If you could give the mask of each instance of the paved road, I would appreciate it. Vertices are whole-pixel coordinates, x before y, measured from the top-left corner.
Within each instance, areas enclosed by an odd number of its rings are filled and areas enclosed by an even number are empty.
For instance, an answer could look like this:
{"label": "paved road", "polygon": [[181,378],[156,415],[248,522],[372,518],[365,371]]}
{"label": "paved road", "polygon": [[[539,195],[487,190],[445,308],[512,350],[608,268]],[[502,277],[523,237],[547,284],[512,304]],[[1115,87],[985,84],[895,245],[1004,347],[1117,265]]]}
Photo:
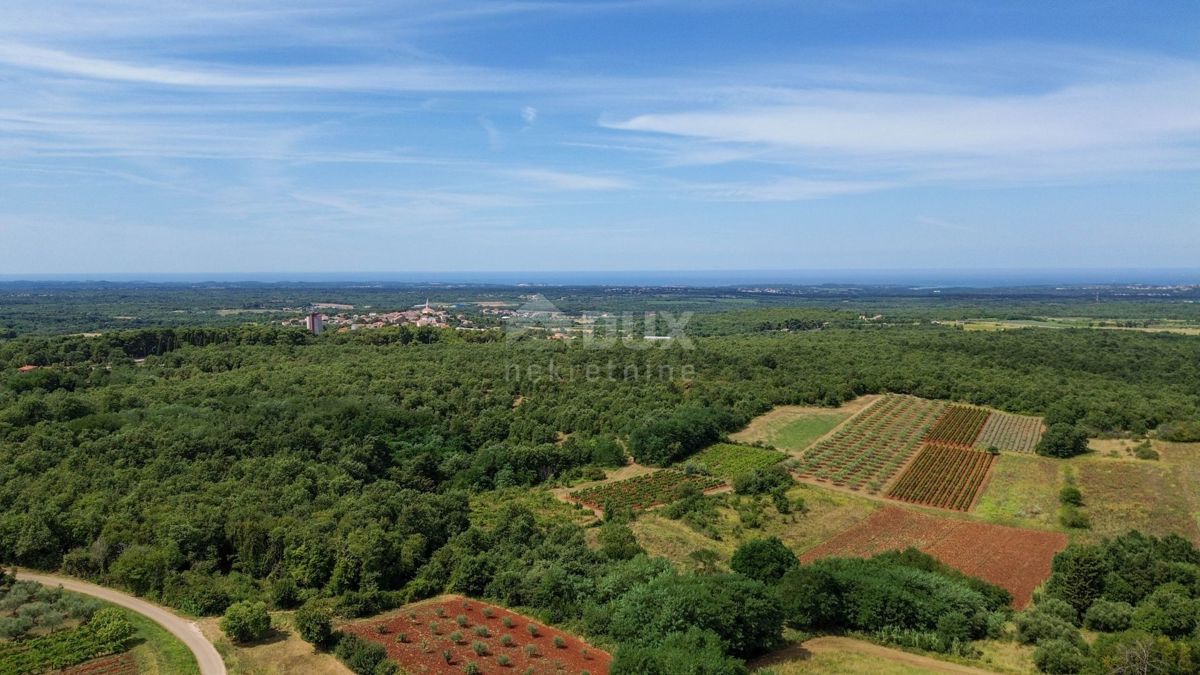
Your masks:
{"label": "paved road", "polygon": [[108,588],[70,578],[34,573],[18,570],[16,574],[18,579],[37,582],[49,586],[61,586],[66,590],[92,596],[139,613],[154,621],[181,640],[193,653],[197,661],[201,675],[227,675],[223,660],[215,648],[201,632],[197,624],[176,615],[158,606],[130,595]]}

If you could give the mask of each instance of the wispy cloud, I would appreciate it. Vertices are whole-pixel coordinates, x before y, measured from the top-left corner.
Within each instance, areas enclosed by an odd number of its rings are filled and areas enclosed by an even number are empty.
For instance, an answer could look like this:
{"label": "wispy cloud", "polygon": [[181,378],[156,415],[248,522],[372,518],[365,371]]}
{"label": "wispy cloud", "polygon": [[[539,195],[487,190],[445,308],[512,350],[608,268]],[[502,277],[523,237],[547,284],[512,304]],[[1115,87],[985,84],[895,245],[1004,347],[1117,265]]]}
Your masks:
{"label": "wispy cloud", "polygon": [[630,182],[618,178],[542,169],[518,169],[509,174],[524,184],[537,188],[546,188],[565,191],[588,191],[625,189],[631,187]]}

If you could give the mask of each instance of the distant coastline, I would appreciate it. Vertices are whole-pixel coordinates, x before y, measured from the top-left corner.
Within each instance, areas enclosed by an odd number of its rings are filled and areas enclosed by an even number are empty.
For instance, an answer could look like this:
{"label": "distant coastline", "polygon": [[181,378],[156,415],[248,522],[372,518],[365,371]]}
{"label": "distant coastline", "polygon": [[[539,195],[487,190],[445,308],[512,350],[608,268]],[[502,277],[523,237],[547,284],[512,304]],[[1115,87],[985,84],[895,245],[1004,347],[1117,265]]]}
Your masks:
{"label": "distant coastline", "polygon": [[812,285],[839,284],[944,288],[953,287],[989,288],[1056,285],[1119,284],[1180,285],[1200,284],[1200,269],[1176,268],[1152,269],[1110,268],[1106,269],[909,269],[714,270],[612,271],[450,271],[442,272],[170,273],[0,274],[0,282],[45,282],[182,283],[406,283],[530,285],[580,285],[721,287],[751,284],[760,285]]}

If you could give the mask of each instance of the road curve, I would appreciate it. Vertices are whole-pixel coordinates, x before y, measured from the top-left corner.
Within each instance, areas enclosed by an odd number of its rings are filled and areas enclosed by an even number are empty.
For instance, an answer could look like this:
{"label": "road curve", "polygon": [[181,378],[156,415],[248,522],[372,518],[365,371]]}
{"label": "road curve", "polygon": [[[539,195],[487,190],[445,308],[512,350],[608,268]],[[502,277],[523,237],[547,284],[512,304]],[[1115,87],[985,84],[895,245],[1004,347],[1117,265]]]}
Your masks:
{"label": "road curve", "polygon": [[158,606],[133,596],[108,588],[75,579],[18,570],[16,574],[17,579],[37,582],[49,586],[61,586],[66,590],[95,597],[138,613],[154,621],[182,641],[190,650],[196,658],[201,675],[226,675],[226,668],[220,655],[210,641],[203,636],[197,624],[180,617]]}

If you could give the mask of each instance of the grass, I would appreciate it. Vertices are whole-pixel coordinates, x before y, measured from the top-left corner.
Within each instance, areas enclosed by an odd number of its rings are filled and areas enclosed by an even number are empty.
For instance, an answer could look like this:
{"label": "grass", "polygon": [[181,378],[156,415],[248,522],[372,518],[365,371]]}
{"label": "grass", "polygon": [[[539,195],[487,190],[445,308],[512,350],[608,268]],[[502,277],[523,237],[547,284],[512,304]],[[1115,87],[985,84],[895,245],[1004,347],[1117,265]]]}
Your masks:
{"label": "grass", "polygon": [[820,652],[805,658],[798,658],[770,666],[771,671],[779,675],[791,675],[801,673],[818,673],[834,675],[856,675],[862,673],[872,673],[876,675],[927,675],[930,671],[917,667],[895,662],[882,658],[849,652]]}
{"label": "grass", "polygon": [[150,675],[157,673],[163,675],[190,675],[199,673],[198,665],[191,651],[180,641],[159,625],[143,615],[121,608],[125,615],[137,630],[136,635],[140,642],[132,651],[134,657],[137,662],[139,674]]}
{"label": "grass", "polygon": [[740,443],[760,442],[788,451],[799,451],[808,447],[839,424],[874,401],[877,397],[863,397],[836,409],[801,406],[782,406],[756,418],[743,430],[732,435],[730,439]]}
{"label": "grass", "polygon": [[1057,495],[1061,485],[1060,471],[1062,466],[1062,461],[1033,455],[1001,454],[993,467],[990,479],[973,513],[995,523],[1046,529],[1057,527]]}
{"label": "grass", "polygon": [[751,446],[717,443],[679,463],[675,468],[682,468],[688,465],[701,466],[710,474],[718,477],[729,478],[757,469],[773,465],[785,459],[788,455],[775,451]]}
{"label": "grass", "polygon": [[769,503],[763,507],[762,527],[753,529],[744,527],[734,506],[741,498],[729,494],[713,497],[721,502],[715,528],[721,539],[708,538],[680,521],[674,521],[653,512],[641,514],[631,525],[641,545],[652,555],[663,556],[685,569],[695,565],[688,554],[700,549],[709,549],[718,553],[718,565],[726,566],[735,548],[742,542],[750,539],[777,536],[790,548],[798,554],[810,549],[865,518],[880,505],[876,501],[801,483],[788,491],[789,500],[804,499],[807,514],[780,515]]}
{"label": "grass", "polygon": [[1090,456],[1072,460],[1083,496],[1085,510],[1092,523],[1092,530],[1079,533],[1080,539],[1089,540],[1115,536],[1133,528],[1159,537],[1173,532],[1195,542],[1200,541],[1200,527],[1197,522],[1192,496],[1200,487],[1195,481],[1194,463],[1156,462],[1131,459],[1112,459]]}

